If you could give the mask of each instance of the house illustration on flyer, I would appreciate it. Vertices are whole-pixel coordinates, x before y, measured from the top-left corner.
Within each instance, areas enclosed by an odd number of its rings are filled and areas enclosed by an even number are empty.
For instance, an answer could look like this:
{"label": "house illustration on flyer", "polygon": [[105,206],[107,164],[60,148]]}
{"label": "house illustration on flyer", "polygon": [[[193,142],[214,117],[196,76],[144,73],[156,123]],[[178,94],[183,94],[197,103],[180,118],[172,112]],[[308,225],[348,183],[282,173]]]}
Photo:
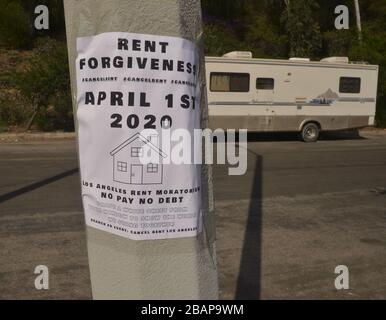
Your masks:
{"label": "house illustration on flyer", "polygon": [[[113,180],[121,183],[139,185],[162,184],[163,178],[163,168],[162,159],[166,157],[166,155],[158,146],[159,135],[150,135],[147,139],[139,133],[133,134],[133,136],[126,140],[109,153],[113,158]],[[159,160],[152,163],[142,163],[140,159],[145,153],[149,156],[151,152],[152,158]]]}

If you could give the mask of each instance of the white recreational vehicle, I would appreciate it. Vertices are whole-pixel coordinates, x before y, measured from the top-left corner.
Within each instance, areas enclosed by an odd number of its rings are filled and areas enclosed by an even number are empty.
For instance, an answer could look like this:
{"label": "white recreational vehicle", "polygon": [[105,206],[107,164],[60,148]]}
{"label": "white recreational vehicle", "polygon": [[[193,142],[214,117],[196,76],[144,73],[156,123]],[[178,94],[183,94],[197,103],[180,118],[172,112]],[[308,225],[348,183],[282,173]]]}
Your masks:
{"label": "white recreational vehicle", "polygon": [[253,131],[296,131],[300,133],[303,140],[307,142],[318,140],[320,131],[337,130],[370,126],[374,125],[378,71],[378,66],[361,63],[352,63],[345,57],[332,57],[316,61],[303,58],[292,58],[288,60],[254,59],[251,53],[239,51],[226,54],[222,57],[206,57],[206,75],[208,87],[209,123],[211,128],[223,128],[246,129]]}

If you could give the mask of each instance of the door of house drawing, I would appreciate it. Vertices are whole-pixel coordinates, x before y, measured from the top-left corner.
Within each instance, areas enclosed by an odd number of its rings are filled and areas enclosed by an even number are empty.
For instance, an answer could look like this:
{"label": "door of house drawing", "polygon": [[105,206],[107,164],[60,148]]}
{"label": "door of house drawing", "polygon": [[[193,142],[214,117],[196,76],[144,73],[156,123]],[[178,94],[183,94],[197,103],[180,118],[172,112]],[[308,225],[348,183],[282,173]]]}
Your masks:
{"label": "door of house drawing", "polygon": [[141,165],[133,165],[132,163],[131,168],[131,184],[142,184],[143,166]]}

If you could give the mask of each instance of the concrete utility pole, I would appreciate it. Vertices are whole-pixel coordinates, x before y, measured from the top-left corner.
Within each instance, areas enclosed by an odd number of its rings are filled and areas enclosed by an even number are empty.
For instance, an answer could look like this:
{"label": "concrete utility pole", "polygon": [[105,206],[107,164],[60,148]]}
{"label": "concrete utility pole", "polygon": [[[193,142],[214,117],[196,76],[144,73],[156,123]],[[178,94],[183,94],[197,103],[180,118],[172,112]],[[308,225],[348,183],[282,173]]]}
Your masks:
{"label": "concrete utility pole", "polygon": [[354,0],[356,16],[356,21],[358,32],[358,38],[361,43],[362,41],[362,33],[361,22],[360,9],[359,4],[359,0]]}
{"label": "concrete utility pole", "polygon": [[[218,299],[217,263],[216,263],[214,218],[211,168],[203,165],[202,176],[203,231],[196,237],[156,240],[134,241],[87,226],[87,235],[88,251],[93,299]],[[77,37],[92,36],[106,32],[125,32],[179,37],[194,41],[200,48],[200,81],[202,85],[201,104],[201,128],[207,127],[207,112],[202,35],[201,4],[199,0],[146,0],[142,1],[132,0],[65,0],[64,3],[74,111],[77,107],[76,96],[77,91],[75,66]]]}

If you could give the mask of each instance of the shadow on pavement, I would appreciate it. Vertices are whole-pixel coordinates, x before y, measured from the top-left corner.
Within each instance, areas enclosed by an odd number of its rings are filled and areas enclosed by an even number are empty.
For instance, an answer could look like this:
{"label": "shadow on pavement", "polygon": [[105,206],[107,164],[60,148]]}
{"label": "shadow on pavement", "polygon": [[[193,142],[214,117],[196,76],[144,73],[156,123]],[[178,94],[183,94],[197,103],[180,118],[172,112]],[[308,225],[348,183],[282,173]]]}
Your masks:
{"label": "shadow on pavement", "polygon": [[362,136],[361,137],[359,130],[348,130],[344,131],[336,131],[322,132],[321,136],[321,140],[366,140],[368,139]]}
{"label": "shadow on pavement", "polygon": [[262,237],[262,186],[263,180],[262,175],[263,157],[255,153],[256,159],[252,191],[249,209],[246,224],[238,278],[235,299],[260,299],[261,291],[261,271]]}
{"label": "shadow on pavement", "polygon": [[69,170],[54,176],[50,177],[29,185],[2,195],[0,195],[0,203],[2,203],[16,197],[34,190],[54,182],[62,179],[66,177],[74,174],[78,172],[79,171],[78,167],[73,169]]}
{"label": "shadow on pavement", "polygon": [[[261,141],[297,141],[301,142],[298,132],[248,132],[248,142]],[[338,131],[322,132],[320,135],[319,140],[357,140],[366,139],[359,134],[361,133],[357,130],[348,130],[344,131]]]}

